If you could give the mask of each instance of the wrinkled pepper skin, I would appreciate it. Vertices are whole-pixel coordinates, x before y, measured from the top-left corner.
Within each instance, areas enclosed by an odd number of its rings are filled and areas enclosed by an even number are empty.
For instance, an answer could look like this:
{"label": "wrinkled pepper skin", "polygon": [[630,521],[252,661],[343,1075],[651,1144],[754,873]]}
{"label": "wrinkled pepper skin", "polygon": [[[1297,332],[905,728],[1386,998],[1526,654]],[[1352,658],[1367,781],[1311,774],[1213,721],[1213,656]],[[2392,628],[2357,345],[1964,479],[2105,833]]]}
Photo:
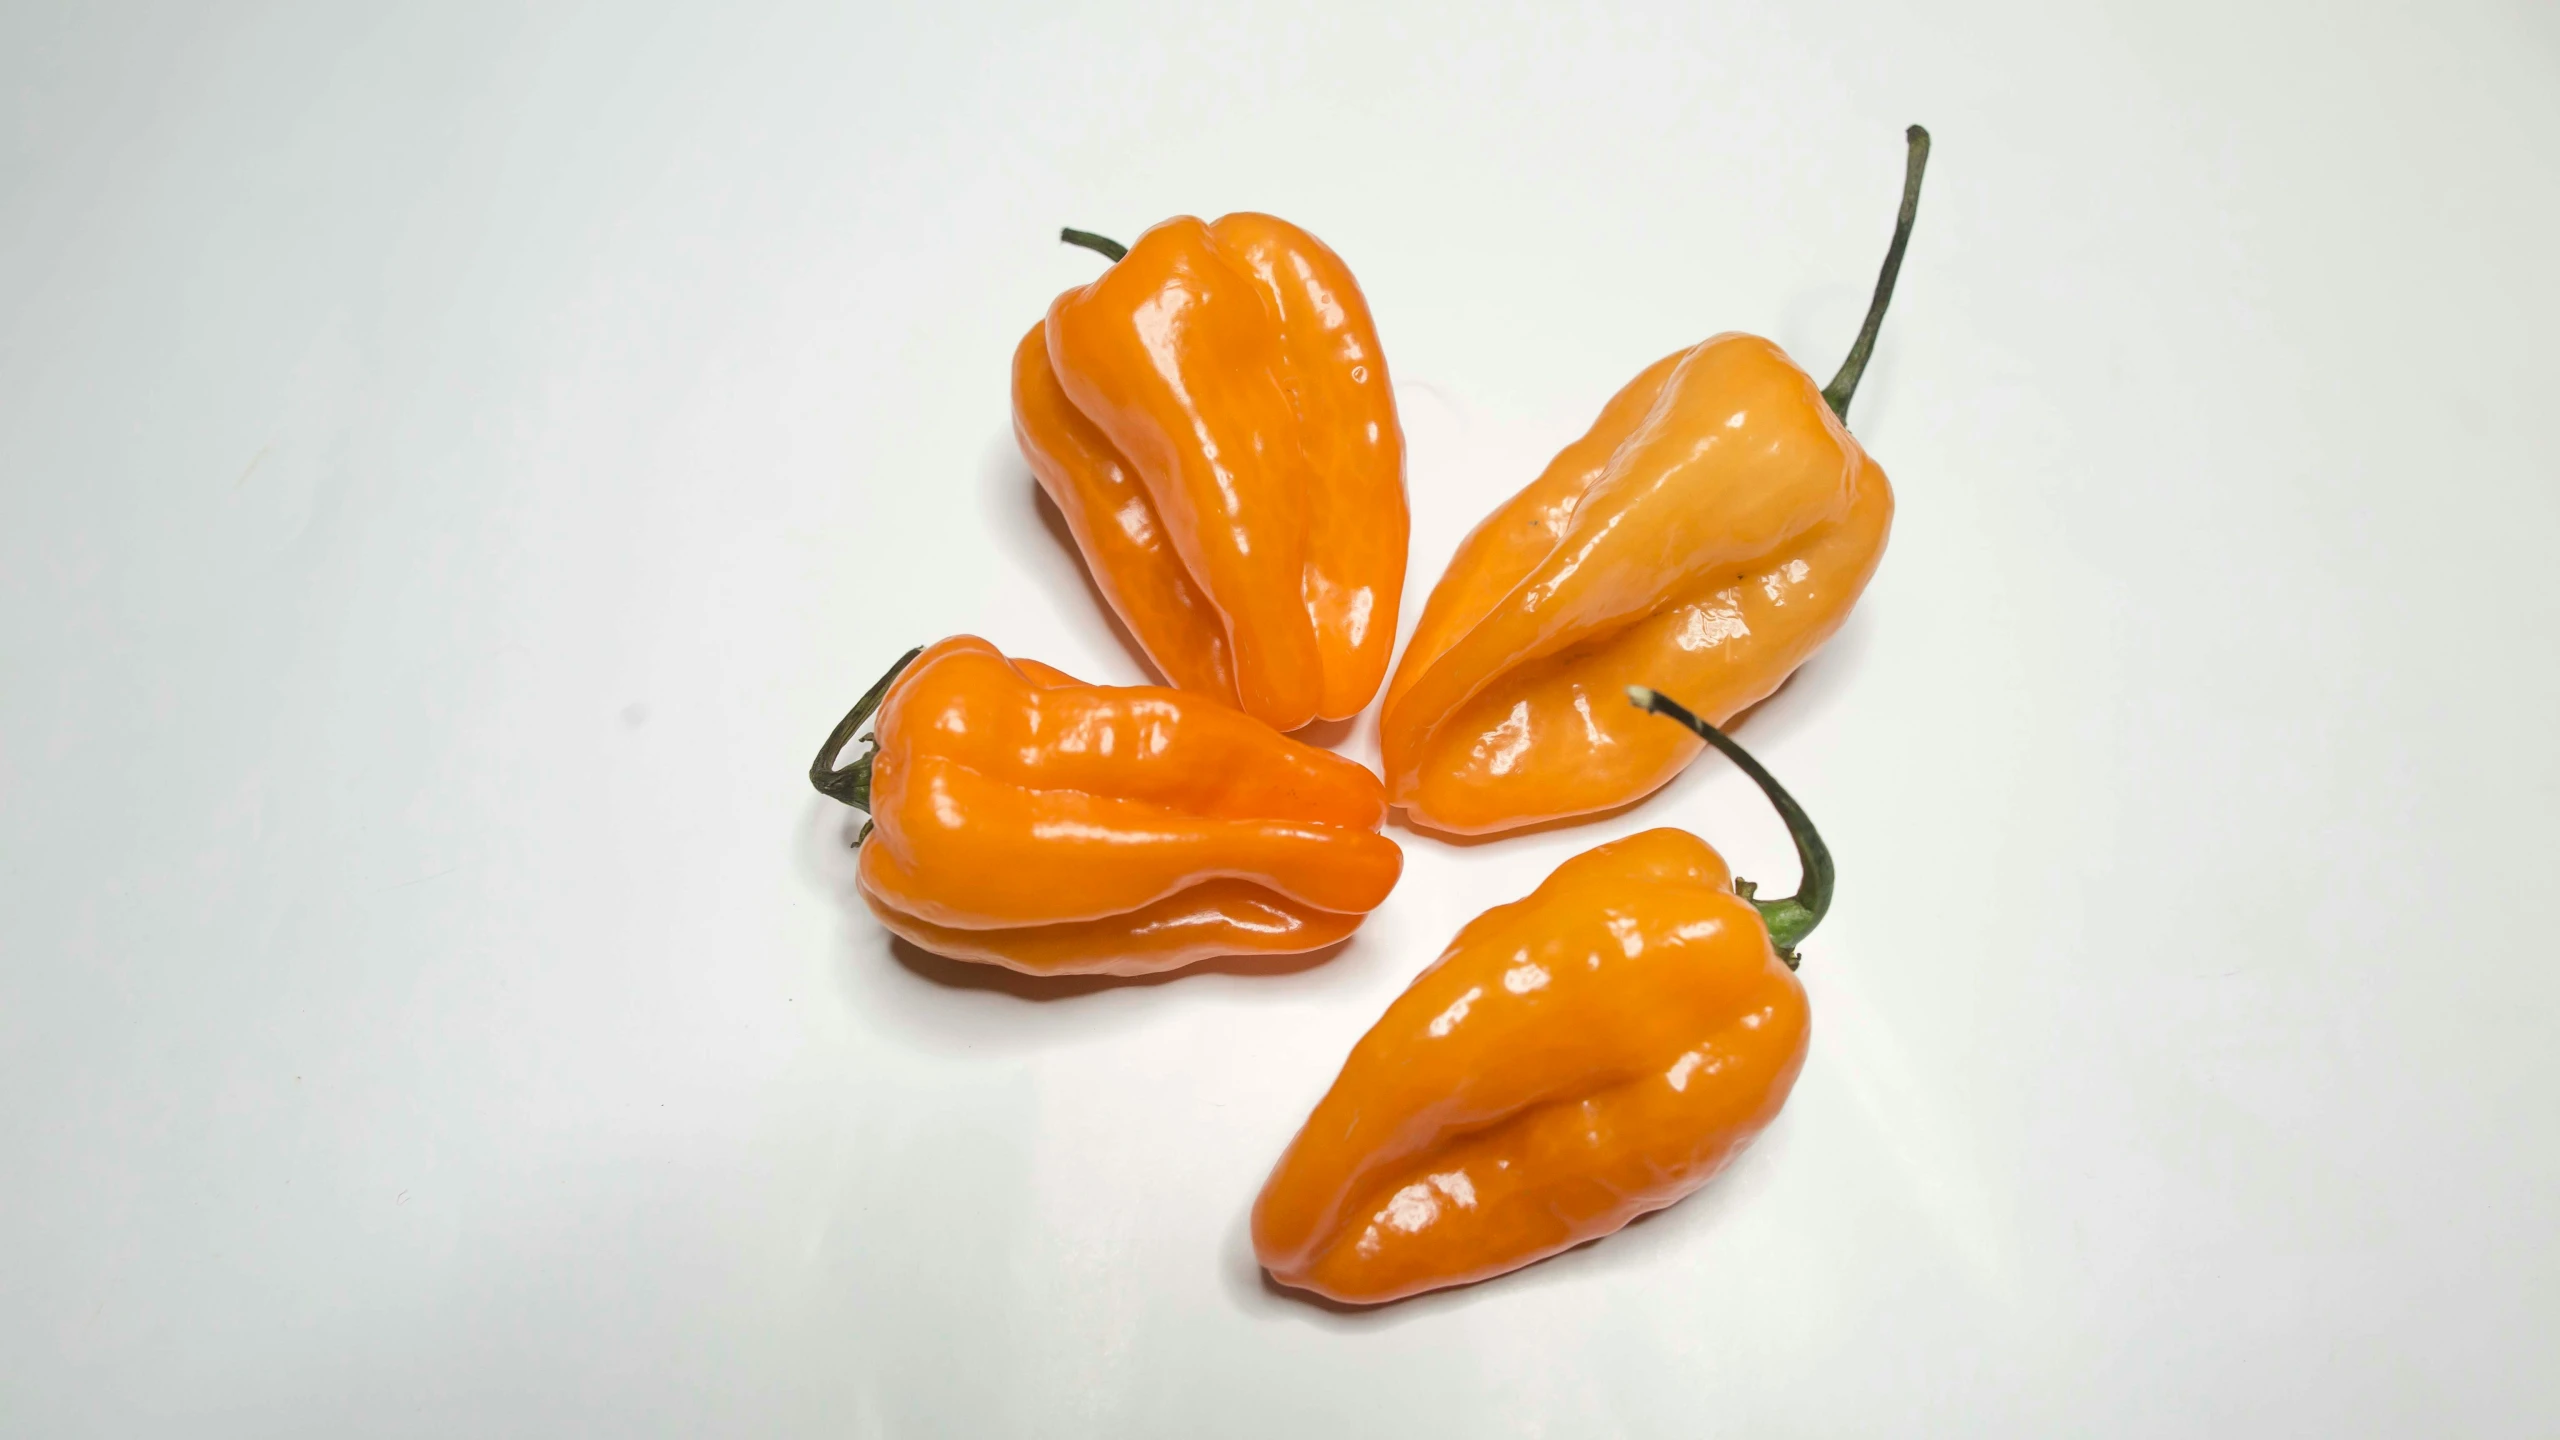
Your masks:
{"label": "wrinkled pepper skin", "polygon": [[1150,229],[1094,282],[1064,292],[1018,346],[1013,367],[1015,435],[1040,484],[1060,510],[1097,586],[1164,678],[1176,687],[1218,698],[1281,730],[1354,715],[1379,691],[1397,632],[1410,523],[1403,480],[1403,440],[1384,359],[1364,297],[1342,260],[1307,231],[1271,216],[1240,212],[1212,223],[1181,216]]}
{"label": "wrinkled pepper skin", "polygon": [[1885,475],[1834,415],[1817,384],[1772,342],[1729,332],[1656,362],[1615,395],[1587,433],[1466,537],[1431,595],[1387,693],[1380,734],[1390,798],[1418,825],[1458,835],[1483,835],[1627,805],[1666,783],[1701,752],[1697,737],[1628,709],[1618,697],[1637,682],[1680,694],[1717,725],[1768,696],[1837,630],[1878,568],[1895,503]]}
{"label": "wrinkled pepper skin", "polygon": [[1346,1303],[1371,1304],[1499,1275],[1611,1232],[1696,1190],[1777,1116],[1803,1064],[1810,1030],[1806,995],[1719,855],[1697,836],[1665,827],[1602,846],[1568,860],[1530,895],[1473,920],[1354,1047],[1338,1077],[1273,1170],[1252,1212],[1252,1239],[1259,1262],[1281,1283]]}
{"label": "wrinkled pepper skin", "polygon": [[963,635],[931,645],[897,677],[878,709],[867,800],[874,826],[861,845],[858,881],[871,908],[889,930],[934,953],[1039,974],[1148,974],[1223,955],[1303,953],[1346,937],[1388,894],[1401,872],[1402,852],[1377,831],[1385,815],[1381,782],[1361,765],[1292,740],[1234,709],[1168,688],[1090,686],[1036,661],[1008,659],[985,641]]}

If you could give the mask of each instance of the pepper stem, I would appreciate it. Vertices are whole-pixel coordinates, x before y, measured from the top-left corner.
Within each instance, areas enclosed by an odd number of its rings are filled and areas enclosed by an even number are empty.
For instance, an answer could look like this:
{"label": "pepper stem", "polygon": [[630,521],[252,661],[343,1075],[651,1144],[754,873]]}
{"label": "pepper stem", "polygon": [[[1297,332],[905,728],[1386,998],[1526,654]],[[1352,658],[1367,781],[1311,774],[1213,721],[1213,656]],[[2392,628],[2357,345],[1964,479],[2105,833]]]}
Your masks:
{"label": "pepper stem", "polygon": [[1931,143],[1927,130],[1915,124],[1905,132],[1908,144],[1904,187],[1895,229],[1864,321],[1851,350],[1834,378],[1821,393],[1837,418],[1846,425],[1849,406],[1869,360],[1892,296],[1916,216],[1916,210]]}
{"label": "pepper stem", "polygon": [[[840,752],[880,705],[896,678],[920,655],[924,647],[918,646],[905,653],[878,679],[831,732],[810,766],[809,780],[818,791],[849,806],[869,813],[872,770],[878,747],[877,739],[867,734],[861,738],[869,748],[853,763],[837,769],[835,762]],[[871,830],[867,821],[853,843],[858,846]]]}
{"label": "pepper stem", "polygon": [[1792,971],[1801,962],[1795,948],[1820,923],[1832,903],[1837,878],[1831,854],[1804,810],[1770,773],[1732,739],[1679,704],[1644,686],[1629,686],[1628,697],[1638,707],[1681,723],[1716,748],[1753,779],[1786,823],[1799,857],[1802,877],[1798,894],[1778,900],[1758,899],[1754,883],[1736,879],[1735,893],[1748,901],[1760,912],[1776,951]]}
{"label": "pepper stem", "polygon": [[1072,228],[1063,228],[1059,235],[1063,242],[1092,250],[1115,262],[1125,257],[1127,253],[1127,247],[1102,235]]}

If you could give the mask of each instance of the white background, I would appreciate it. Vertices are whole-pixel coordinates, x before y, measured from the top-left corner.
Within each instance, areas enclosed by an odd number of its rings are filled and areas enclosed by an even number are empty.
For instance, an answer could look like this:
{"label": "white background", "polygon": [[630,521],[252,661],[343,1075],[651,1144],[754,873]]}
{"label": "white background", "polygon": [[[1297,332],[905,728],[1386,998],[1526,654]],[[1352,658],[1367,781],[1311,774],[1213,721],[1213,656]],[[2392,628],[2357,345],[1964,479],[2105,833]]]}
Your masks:
{"label": "white background", "polygon": [[[1839,6],[1713,2],[1640,7],[792,7],[713,17],[624,8],[8,6],[0,46],[0,1428],[14,1435],[735,1434],[1108,1436],[2547,1433],[2560,1400],[2555,904],[2560,362],[2560,10],[2547,4]],[[1782,1123],[1709,1191],[1610,1240],[1498,1282],[1362,1315],[1311,1308],[1260,1283],[1243,1228],[1259,1180],[1359,1032],[1461,922],[1596,841],[1663,822],[1695,827],[1772,883],[1793,872],[1775,821],[1718,762],[1609,822],[1466,849],[1402,832],[1408,877],[1353,945],[1312,969],[1047,986],[892,952],[852,896],[847,817],[801,778],[828,725],[899,649],[964,629],[1100,680],[1139,680],[1010,447],[1006,359],[1051,296],[1099,267],[1053,233],[1260,207],[1304,222],[1349,258],[1377,311],[1410,438],[1416,602],[1461,534],[1654,357],[1726,327],[1765,332],[1827,377],[1863,307],[1915,119],[1939,142],[1901,295],[1854,416],[1903,505],[1883,571],[1848,629],[1743,732],[1824,824],[1842,865],[1840,909],[1808,949],[1813,1052]]]}

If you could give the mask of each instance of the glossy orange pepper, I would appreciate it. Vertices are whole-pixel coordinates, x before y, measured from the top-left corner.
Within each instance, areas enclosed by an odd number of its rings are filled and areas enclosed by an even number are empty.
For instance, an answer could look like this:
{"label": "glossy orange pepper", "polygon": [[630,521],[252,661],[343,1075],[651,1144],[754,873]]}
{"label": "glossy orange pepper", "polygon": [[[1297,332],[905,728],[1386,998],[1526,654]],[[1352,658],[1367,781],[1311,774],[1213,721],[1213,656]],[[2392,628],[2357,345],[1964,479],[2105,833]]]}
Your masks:
{"label": "glossy orange pepper", "polygon": [[[1345,938],[1388,894],[1401,872],[1401,850],[1377,831],[1385,815],[1382,785],[1364,766],[1290,739],[1225,705],[1165,688],[1089,686],[1037,661],[1009,659],[984,640],[961,635],[909,654],[863,698],[832,733],[809,772],[820,791],[871,813],[860,844],[859,882],[868,905],[890,931],[936,954],[1039,974],[1146,974],[1216,956],[1306,952]],[[839,770],[836,755],[877,712],[871,750]]]}
{"label": "glossy orange pepper", "polygon": [[1064,234],[1115,259],[1098,280],[1063,293],[1017,348],[1013,370],[1015,435],[1039,482],[1061,511],[1097,585],[1162,675],[1176,687],[1216,697],[1282,730],[1356,714],[1379,690],[1396,636],[1408,538],[1402,437],[1385,364],[1364,298],[1343,261],[1313,235],[1272,216],[1240,212],[1209,224],[1185,215],[1151,228],[1131,248],[1074,230]]}
{"label": "glossy orange pepper", "polygon": [[1653,683],[1689,696],[1712,722],[1722,723],[1774,692],[1843,622],[1881,561],[1895,503],[1883,471],[1847,432],[1843,419],[1883,318],[1915,214],[1928,137],[1915,125],[1899,223],[1864,327],[1841,373],[1825,391],[1769,340],[1728,332],[1655,362],[1610,401],[1590,430],[1465,538],[1428,600],[1387,692],[1380,734],[1390,797],[1419,825],[1456,834],[1490,833],[1627,805],[1666,783],[1700,753],[1696,738],[1628,715],[1615,699],[1629,683]]}
{"label": "glossy orange pepper", "polygon": [[1827,909],[1834,881],[1830,857],[1802,811],[1770,776],[1729,740],[1662,697],[1639,691],[1638,703],[1687,724],[1750,772],[1789,822],[1806,876],[1799,896],[1760,902],[1708,844],[1679,829],[1651,829],[1569,859],[1527,897],[1473,920],[1366,1033],[1271,1174],[1252,1213],[1252,1238],[1259,1262],[1280,1282],[1347,1303],[1377,1303],[1499,1275],[1600,1236],[1693,1193],[1778,1115],[1806,1056],[1810,1017],[1792,949]]}

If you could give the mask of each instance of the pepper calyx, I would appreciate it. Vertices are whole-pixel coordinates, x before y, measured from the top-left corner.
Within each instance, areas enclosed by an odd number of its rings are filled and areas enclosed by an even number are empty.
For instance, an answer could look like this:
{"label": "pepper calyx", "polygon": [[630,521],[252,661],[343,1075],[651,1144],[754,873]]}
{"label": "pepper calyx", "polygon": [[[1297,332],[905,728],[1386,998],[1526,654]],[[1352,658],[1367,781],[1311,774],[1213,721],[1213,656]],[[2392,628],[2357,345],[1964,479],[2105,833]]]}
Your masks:
{"label": "pepper calyx", "polygon": [[1796,947],[1815,929],[1830,908],[1837,884],[1832,856],[1806,812],[1777,780],[1734,740],[1678,703],[1644,686],[1629,686],[1629,700],[1639,708],[1680,723],[1721,752],[1756,783],[1786,824],[1799,857],[1802,879],[1797,894],[1778,899],[1759,899],[1755,882],[1736,878],[1732,890],[1760,913],[1776,952],[1792,971],[1801,963]]}
{"label": "pepper calyx", "polygon": [[[828,736],[809,768],[809,782],[821,793],[859,810],[869,812],[872,770],[879,746],[875,734],[865,733],[859,737],[867,747],[862,756],[840,768],[835,763],[841,751],[877,710],[895,681],[926,647],[918,646],[905,653],[871,686]],[[858,847],[869,834],[872,825],[867,821],[853,842]]]}

